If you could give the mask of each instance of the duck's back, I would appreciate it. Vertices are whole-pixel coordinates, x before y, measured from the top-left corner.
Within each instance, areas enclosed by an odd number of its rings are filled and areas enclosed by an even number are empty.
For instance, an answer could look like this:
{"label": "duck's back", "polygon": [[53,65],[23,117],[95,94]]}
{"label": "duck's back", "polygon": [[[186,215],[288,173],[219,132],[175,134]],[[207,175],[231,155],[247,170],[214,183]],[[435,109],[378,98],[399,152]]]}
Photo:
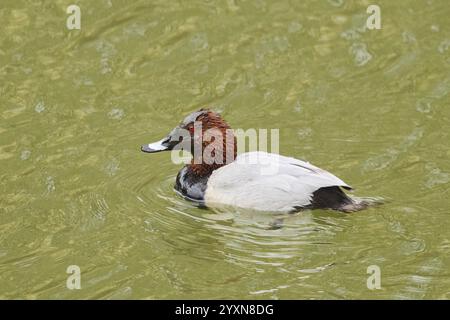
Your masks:
{"label": "duck's back", "polygon": [[314,207],[321,200],[337,202],[329,207],[343,205],[351,201],[340,188],[352,189],[349,185],[330,173],[307,162],[292,158],[264,152],[250,152],[239,155],[235,161],[214,171],[208,180],[204,198],[206,205],[211,206],[217,204],[228,205],[266,211],[290,211],[302,208]]}

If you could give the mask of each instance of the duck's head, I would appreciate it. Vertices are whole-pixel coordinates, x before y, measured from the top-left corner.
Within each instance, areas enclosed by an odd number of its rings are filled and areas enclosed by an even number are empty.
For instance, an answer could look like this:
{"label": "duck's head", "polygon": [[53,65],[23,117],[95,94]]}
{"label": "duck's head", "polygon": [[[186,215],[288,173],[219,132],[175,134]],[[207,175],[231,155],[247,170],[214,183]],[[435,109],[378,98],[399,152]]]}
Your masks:
{"label": "duck's head", "polygon": [[[222,118],[219,114],[208,109],[203,108],[190,114],[164,138],[156,142],[144,145],[141,148],[142,152],[153,153],[172,150],[185,150],[190,152],[193,156],[193,163],[200,164],[207,164],[211,165],[211,159],[205,159],[204,151],[208,149],[208,145],[214,144],[214,146],[210,146],[210,153],[213,157],[219,153],[224,156],[223,159],[226,159],[227,150],[229,150],[229,154],[235,156],[236,152],[236,146],[235,139],[230,127]],[[223,141],[216,139],[219,135]]]}

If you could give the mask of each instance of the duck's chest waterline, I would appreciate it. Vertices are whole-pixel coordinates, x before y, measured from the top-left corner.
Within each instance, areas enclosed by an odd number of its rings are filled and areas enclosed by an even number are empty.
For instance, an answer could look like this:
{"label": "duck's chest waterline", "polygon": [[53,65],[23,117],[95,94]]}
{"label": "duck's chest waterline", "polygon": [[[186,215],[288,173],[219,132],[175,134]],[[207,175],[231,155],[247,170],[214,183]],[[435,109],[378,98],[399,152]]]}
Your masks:
{"label": "duck's chest waterline", "polygon": [[207,184],[210,174],[202,176],[197,176],[189,166],[184,166],[179,172],[176,179],[175,185],[175,189],[179,192],[185,197],[191,200],[196,201],[203,201],[207,186]]}

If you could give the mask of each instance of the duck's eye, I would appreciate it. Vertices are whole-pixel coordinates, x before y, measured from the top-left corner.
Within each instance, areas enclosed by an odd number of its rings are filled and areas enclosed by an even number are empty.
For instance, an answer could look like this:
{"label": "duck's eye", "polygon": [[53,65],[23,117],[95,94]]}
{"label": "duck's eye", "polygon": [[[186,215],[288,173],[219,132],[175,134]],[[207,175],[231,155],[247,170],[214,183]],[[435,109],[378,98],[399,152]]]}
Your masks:
{"label": "duck's eye", "polygon": [[188,131],[189,129],[190,133],[193,133],[194,131],[194,127],[192,124],[188,126]]}

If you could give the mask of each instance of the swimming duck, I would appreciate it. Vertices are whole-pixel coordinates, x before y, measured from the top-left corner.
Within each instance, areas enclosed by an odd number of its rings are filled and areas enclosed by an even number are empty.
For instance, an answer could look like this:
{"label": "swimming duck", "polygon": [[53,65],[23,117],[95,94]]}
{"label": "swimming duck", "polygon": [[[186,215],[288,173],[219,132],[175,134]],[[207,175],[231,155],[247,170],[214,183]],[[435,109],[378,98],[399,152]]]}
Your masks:
{"label": "swimming duck", "polygon": [[[363,209],[369,205],[368,201],[350,197],[342,190],[352,190],[349,185],[334,175],[307,162],[290,157],[260,151],[244,153],[237,155],[236,138],[233,134],[230,127],[219,114],[208,109],[200,109],[187,116],[182,123],[173,129],[168,136],[156,142],[144,145],[140,148],[143,152],[150,153],[181,149],[188,150],[192,155],[192,160],[179,171],[176,179],[175,190],[188,199],[199,202],[208,207],[223,206],[230,206],[264,211],[283,212],[293,212],[305,209],[331,209],[344,212],[351,212]],[[205,137],[209,131],[217,132],[228,138],[221,140]],[[208,149],[215,160],[217,155],[228,161],[212,161],[210,157],[205,157],[205,153]],[[262,170],[271,164],[276,170]],[[215,142],[214,149],[210,147]]]}

